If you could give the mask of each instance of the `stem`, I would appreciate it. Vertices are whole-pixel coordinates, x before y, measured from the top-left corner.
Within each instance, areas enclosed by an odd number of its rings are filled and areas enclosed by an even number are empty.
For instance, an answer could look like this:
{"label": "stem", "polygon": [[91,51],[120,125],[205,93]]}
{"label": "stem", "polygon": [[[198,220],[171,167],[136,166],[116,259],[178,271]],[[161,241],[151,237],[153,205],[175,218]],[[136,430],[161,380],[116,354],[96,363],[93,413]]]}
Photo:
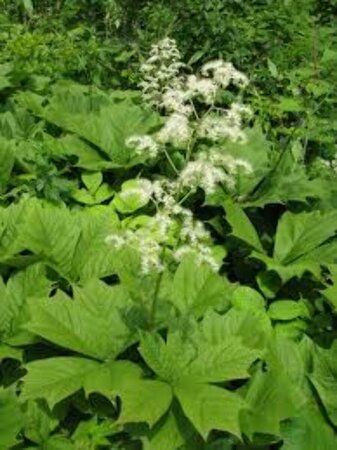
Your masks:
{"label": "stem", "polygon": [[[160,272],[157,277],[154,293],[153,298],[152,307],[149,315],[148,324],[148,328],[151,330],[154,324],[155,316],[159,293],[161,281],[163,276],[163,272]],[[162,256],[164,256],[165,250],[166,249],[163,249]]]}
{"label": "stem", "polygon": [[174,171],[176,175],[179,175],[179,172],[170,156],[164,146],[164,153],[170,165]]}

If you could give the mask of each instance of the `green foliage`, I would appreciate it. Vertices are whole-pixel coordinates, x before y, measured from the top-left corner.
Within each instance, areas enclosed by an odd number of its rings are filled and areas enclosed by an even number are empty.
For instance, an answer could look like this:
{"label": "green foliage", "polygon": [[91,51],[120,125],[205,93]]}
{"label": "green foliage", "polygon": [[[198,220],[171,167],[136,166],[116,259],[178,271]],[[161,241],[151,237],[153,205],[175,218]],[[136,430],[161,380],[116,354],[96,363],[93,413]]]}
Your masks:
{"label": "green foliage", "polygon": [[[135,1],[129,0],[0,1],[0,449],[91,450],[331,450],[337,448],[337,373],[336,356],[337,264],[336,49],[336,1],[202,0]],[[176,39],[186,65],[181,70],[190,74],[208,60],[223,58],[248,74],[252,82],[245,92],[232,85],[218,93],[211,106],[198,95],[188,100],[193,107],[193,132],[188,143],[160,142],[158,134],[168,122],[169,109],[149,107],[136,86],[141,77],[139,69],[151,44],[167,35]],[[228,109],[234,103],[248,102],[254,114],[242,126],[246,141],[221,138],[216,143],[197,134],[204,118]],[[184,170],[216,151],[228,162],[238,162],[249,170],[238,170],[232,189],[222,178],[208,189],[188,178]],[[130,145],[129,137],[148,138],[156,145],[154,154]],[[173,130],[178,137],[183,119],[181,115]],[[208,166],[198,176],[209,182]],[[230,179],[232,167],[224,163],[225,173]]]}

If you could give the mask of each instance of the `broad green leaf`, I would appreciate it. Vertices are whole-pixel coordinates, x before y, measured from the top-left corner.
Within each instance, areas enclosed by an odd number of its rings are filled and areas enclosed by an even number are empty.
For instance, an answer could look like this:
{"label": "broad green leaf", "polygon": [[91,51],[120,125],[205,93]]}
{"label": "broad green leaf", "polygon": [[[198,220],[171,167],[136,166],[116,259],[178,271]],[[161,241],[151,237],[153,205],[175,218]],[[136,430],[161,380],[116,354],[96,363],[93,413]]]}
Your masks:
{"label": "broad green leaf", "polygon": [[115,195],[112,203],[118,212],[125,214],[131,213],[141,208],[149,203],[151,196],[152,190],[150,181],[145,179],[132,179],[134,180],[129,180],[123,183],[121,187],[121,192]]}
{"label": "broad green leaf", "polygon": [[54,90],[55,94],[48,98],[47,106],[42,106],[44,99],[30,94],[20,95],[17,99],[21,104],[30,109],[38,116],[57,126],[75,134],[98,147],[104,155],[106,159],[111,161],[115,167],[127,166],[139,162],[139,157],[126,144],[126,139],[132,135],[146,134],[160,124],[159,116],[149,109],[143,109],[128,99],[118,102],[111,99],[100,91],[90,93],[85,86],[73,84],[66,86],[57,86]]}
{"label": "broad green leaf", "polygon": [[195,383],[191,382],[186,382],[175,387],[174,391],[182,407],[185,414],[202,436],[206,440],[211,430],[219,430],[228,432],[240,437],[239,414],[244,406],[244,402],[240,396],[235,393],[229,391],[215,386]]}
{"label": "broad green leaf", "polygon": [[172,391],[169,385],[161,381],[153,380],[138,380],[120,390],[119,394],[122,400],[122,407],[121,414],[118,420],[120,423],[137,422],[146,422],[151,427],[167,412],[172,400]]}
{"label": "broad green leaf", "polygon": [[166,342],[158,335],[150,334],[145,334],[141,340],[140,351],[147,364],[163,379],[174,385],[181,380],[188,378],[197,382],[218,382],[249,377],[248,370],[253,362],[260,356],[260,350],[243,345],[240,337],[230,333],[225,324],[225,318],[214,313],[209,315],[199,324],[191,325],[186,334],[176,331],[169,332]]}
{"label": "broad green leaf", "polygon": [[80,279],[83,283],[93,278],[99,278],[109,276],[115,273],[114,264],[114,255],[112,247],[105,242],[105,238],[109,235],[118,222],[118,219],[109,207],[104,207],[103,212],[95,215],[83,213],[77,216],[77,223],[81,230],[81,234],[76,246],[73,256],[71,273],[74,280]]}
{"label": "broad green leaf", "polygon": [[102,183],[103,181],[103,176],[101,172],[83,172],[81,176],[82,181],[91,194],[95,194],[98,189]]}
{"label": "broad green leaf", "polygon": [[310,378],[331,421],[335,426],[337,423],[337,346],[335,342],[332,347],[328,350],[316,347],[313,358],[313,371]]}
{"label": "broad green leaf", "polygon": [[0,331],[8,344],[17,345],[28,343],[29,339],[26,332],[21,329],[26,320],[26,312],[24,308],[25,303],[29,297],[42,295],[48,295],[51,285],[50,281],[46,277],[44,264],[37,263],[27,267],[27,268],[18,272],[9,279],[6,286],[2,284],[1,289],[2,293],[0,301]]}
{"label": "broad green leaf", "polygon": [[[243,430],[247,436],[252,437],[255,433],[272,434],[270,435],[280,436],[280,427],[282,422],[297,415],[298,409],[303,406],[303,400],[300,388],[302,387],[304,375],[303,374],[303,364],[300,354],[296,353],[290,352],[288,361],[286,357],[289,346],[284,345],[284,340],[278,339],[269,342],[269,351],[266,357],[267,366],[264,368],[260,367],[254,374],[250,380],[245,397],[248,407],[243,416]],[[288,364],[294,364],[294,367],[287,368]]]}
{"label": "broad green leaf", "polygon": [[261,183],[250,197],[245,203],[246,206],[262,207],[267,204],[277,203],[284,204],[290,201],[296,201],[307,202],[308,198],[326,198],[327,185],[323,180],[318,178],[310,180],[307,174],[305,165],[301,161],[296,161],[291,148],[289,148],[281,154],[274,167]]}
{"label": "broad green leaf", "polygon": [[46,262],[59,271],[63,276],[67,277],[71,271],[72,267],[72,261],[76,246],[80,236],[80,229],[73,215],[66,209],[54,207],[50,205],[45,205],[41,202],[35,202],[31,204],[26,220],[26,225],[23,231],[22,240],[26,248],[43,258]]}
{"label": "broad green leaf", "polygon": [[268,315],[271,319],[276,320],[286,321],[295,319],[299,317],[309,317],[309,312],[306,306],[303,302],[299,301],[285,300],[279,300],[271,303],[271,304],[268,310]]}
{"label": "broad green leaf", "polygon": [[23,432],[26,438],[33,442],[37,444],[41,444],[47,440],[49,436],[52,432],[57,427],[59,423],[57,419],[54,416],[53,418],[51,413],[43,402],[33,400],[29,400],[26,404],[25,417],[25,422]]}
{"label": "broad green leaf", "polygon": [[101,360],[117,355],[125,346],[129,339],[130,332],[122,320],[119,311],[111,298],[97,297],[96,302],[98,306],[94,309],[90,301],[92,297],[91,287],[88,295],[85,295],[85,287],[80,295],[73,300],[64,296],[59,295],[48,299],[32,299],[29,303],[30,320],[24,327],[30,331],[58,345]]}
{"label": "broad green leaf", "polygon": [[254,227],[245,213],[242,208],[231,200],[226,200],[224,206],[226,213],[226,219],[232,227],[232,234],[237,238],[242,240],[254,248],[258,252],[264,253],[264,250],[260,241],[257,233]]}
{"label": "broad green leaf", "polygon": [[71,395],[83,387],[85,380],[89,377],[95,377],[100,370],[101,364],[95,361],[83,358],[71,357],[55,357],[46,359],[32,361],[25,366],[28,372],[23,379],[23,386],[22,395],[24,399],[45,399],[51,409],[59,402]]}
{"label": "broad green leaf", "polygon": [[2,449],[6,450],[16,444],[19,431],[20,431],[23,420],[23,417],[17,397],[14,390],[9,388],[5,389],[1,387],[0,390],[0,443]]}
{"label": "broad green leaf", "polygon": [[86,380],[84,385],[84,389],[87,395],[93,392],[98,392],[112,400],[117,396],[121,397],[122,403],[121,413],[118,421],[119,423],[138,422],[146,422],[152,427],[168,409],[172,400],[172,392],[170,386],[162,381],[145,379],[142,378],[142,371],[138,366],[128,361],[117,361],[101,366],[100,372],[96,376]]}
{"label": "broad green leaf", "polygon": [[198,317],[204,314],[208,308],[219,306],[223,308],[228,302],[230,287],[230,283],[226,281],[223,277],[217,274],[206,265],[198,265],[193,257],[186,257],[179,266],[175,274],[173,281],[173,286],[172,299],[174,306],[178,309],[181,314],[192,314]]}
{"label": "broad green leaf", "polygon": [[337,228],[337,212],[333,211],[323,214],[317,211],[307,213],[294,214],[287,212],[283,215],[278,224],[273,255],[274,259],[285,264],[292,262],[314,250],[330,238],[335,235]]}
{"label": "broad green leaf", "polygon": [[247,286],[238,286],[235,290],[232,296],[231,301],[232,306],[237,309],[242,310],[258,310],[265,311],[265,301],[261,294],[257,291]]}
{"label": "broad green leaf", "polygon": [[310,408],[306,408],[300,413],[298,417],[292,419],[284,423],[281,429],[282,431],[283,445],[280,450],[331,450],[337,447],[337,439],[333,430],[325,421],[320,412]]}

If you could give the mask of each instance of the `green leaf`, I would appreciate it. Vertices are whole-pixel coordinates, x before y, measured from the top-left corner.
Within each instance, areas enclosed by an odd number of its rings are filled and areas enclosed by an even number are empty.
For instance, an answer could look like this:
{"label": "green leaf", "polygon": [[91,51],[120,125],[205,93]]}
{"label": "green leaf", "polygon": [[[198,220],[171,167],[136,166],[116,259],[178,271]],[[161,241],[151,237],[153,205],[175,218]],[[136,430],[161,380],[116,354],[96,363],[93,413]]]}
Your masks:
{"label": "green leaf", "polygon": [[225,307],[228,302],[228,292],[230,289],[230,284],[221,276],[217,274],[206,265],[201,266],[197,264],[194,258],[191,256],[185,258],[179,266],[174,276],[173,285],[172,299],[174,306],[178,309],[181,314],[192,314],[198,317],[202,316],[208,308]]}
{"label": "green leaf", "polygon": [[308,317],[309,313],[307,308],[304,303],[300,301],[284,300],[280,300],[278,301],[274,301],[270,306],[268,312],[268,316],[273,320],[279,320],[286,321],[295,319],[299,317]]}
{"label": "green leaf", "polygon": [[103,176],[101,172],[83,172],[81,176],[82,181],[91,194],[95,194],[98,189],[101,185],[103,181]]}
{"label": "green leaf", "polygon": [[185,414],[194,426],[203,437],[206,440],[211,430],[219,430],[229,432],[240,437],[239,414],[244,406],[244,402],[240,396],[227,390],[214,386],[189,382],[175,386],[175,393],[182,407]]}
{"label": "green leaf", "polygon": [[47,359],[37,360],[26,364],[27,374],[23,379],[23,386],[22,395],[24,399],[45,399],[51,409],[59,402],[71,395],[83,387],[86,378],[96,376],[95,373],[100,371],[101,364],[95,361],[82,358],[72,357],[56,357]]}
{"label": "green leaf", "polygon": [[0,192],[2,193],[6,188],[14,165],[15,155],[15,146],[14,141],[7,140],[0,137]]}
{"label": "green leaf", "polygon": [[141,208],[149,203],[151,196],[151,184],[149,180],[143,179],[136,179],[132,180],[129,180],[123,183],[121,188],[121,192],[117,194],[113,200],[112,204],[116,208],[119,213],[126,214],[131,213]]}
{"label": "green leaf", "polygon": [[282,436],[284,443],[280,450],[331,450],[337,447],[337,440],[333,429],[328,426],[320,412],[311,408],[307,408],[301,412],[299,416],[286,423],[282,426]]}
{"label": "green leaf", "polygon": [[159,116],[151,110],[142,108],[128,99],[121,101],[116,101],[99,91],[92,93],[88,92],[87,88],[76,84],[70,84],[66,86],[57,85],[54,95],[48,98],[47,106],[42,106],[44,99],[37,99],[30,95],[18,95],[18,102],[32,110],[35,114],[65,130],[75,134],[98,147],[108,160],[112,162],[115,167],[129,166],[139,162],[139,157],[126,144],[126,139],[132,135],[141,135],[146,134],[160,124]]}
{"label": "green leaf", "polygon": [[308,213],[294,214],[287,212],[282,216],[278,224],[273,257],[284,264],[290,263],[314,250],[336,233],[337,227],[337,212],[333,211],[323,214],[317,211]]}
{"label": "green leaf", "polygon": [[17,436],[20,430],[23,421],[23,417],[18,400],[13,389],[5,389],[1,387],[0,390],[0,438],[1,448],[6,449],[6,450],[16,444],[17,440]]}
{"label": "green leaf", "polygon": [[168,409],[172,400],[172,391],[169,385],[161,381],[143,379],[141,369],[136,365],[128,361],[118,361],[102,366],[100,372],[96,376],[86,380],[84,388],[87,395],[93,392],[98,392],[112,400],[118,395],[122,400],[121,414],[118,420],[119,423],[140,422],[146,422],[152,427]]}
{"label": "green leaf", "polygon": [[258,252],[264,253],[264,250],[260,241],[257,233],[254,227],[245,213],[239,205],[235,204],[232,200],[229,199],[225,201],[224,206],[226,213],[226,219],[232,227],[232,234],[237,238],[242,240],[254,248]]}
{"label": "green leaf", "polygon": [[162,421],[152,429],[147,438],[143,440],[144,450],[175,450],[180,447],[184,443],[184,439],[181,433],[176,419],[173,413],[170,411],[163,421]]}
{"label": "green leaf", "polygon": [[335,342],[332,347],[328,350],[323,349],[316,347],[313,358],[313,371],[310,378],[331,421],[335,425],[337,425],[337,346]]}
{"label": "green leaf", "polygon": [[[188,378],[198,382],[218,382],[249,377],[248,369],[260,354],[259,350],[250,348],[242,344],[240,337],[230,332],[226,325],[226,318],[213,313],[206,316],[200,324],[191,326],[187,335],[178,331],[169,332],[166,342],[158,335],[145,334],[141,341],[140,352],[147,363],[160,378],[174,385],[181,380]],[[180,349],[177,355],[177,348]]]}
{"label": "green leaf", "polygon": [[96,214],[89,214],[89,209],[87,214],[79,214],[76,221],[81,230],[81,234],[79,239],[73,256],[71,273],[72,279],[80,279],[83,283],[93,278],[99,278],[109,276],[115,273],[114,255],[112,247],[105,242],[105,239],[111,232],[118,223],[118,219],[113,211],[108,207],[104,207],[102,213]]}
{"label": "green leaf", "polygon": [[96,297],[95,302],[91,302],[93,294],[91,286],[87,294],[85,288],[78,293],[73,300],[64,296],[58,295],[50,299],[32,299],[29,303],[30,320],[24,327],[30,331],[56,344],[94,358],[103,360],[116,355],[124,348],[129,339],[130,332],[122,320],[119,311],[113,301],[112,297]]}
{"label": "green leaf", "polygon": [[[243,416],[243,430],[247,436],[252,437],[255,433],[272,434],[270,435],[280,436],[280,428],[282,421],[290,418],[296,416],[299,408],[302,407],[299,386],[299,381],[304,382],[298,377],[301,376],[302,361],[299,355],[289,354],[289,363],[286,357],[289,347],[285,347],[282,340],[278,341],[276,339],[270,342],[270,348],[266,357],[267,365],[267,369],[259,368],[254,374],[250,380],[245,398],[248,407]],[[294,365],[288,369],[286,365],[290,363]]]}
{"label": "green leaf", "polygon": [[121,414],[118,420],[120,423],[137,422],[146,422],[151,427],[157,422],[168,409],[172,400],[172,391],[169,385],[163,382],[155,380],[138,380],[127,386],[122,390],[120,390],[120,395],[122,399],[122,407]]}
{"label": "green leaf", "polygon": [[265,311],[265,301],[261,294],[255,290],[247,286],[238,286],[235,290],[232,296],[231,301],[232,306],[237,309],[242,310],[258,310]]}
{"label": "green leaf", "polygon": [[28,215],[26,219],[26,225],[23,230],[22,241],[27,249],[40,256],[49,264],[57,269],[63,276],[67,277],[71,271],[72,267],[72,261],[75,250],[80,234],[80,229],[75,220],[75,218],[68,210],[46,205],[41,202],[32,202]]}
{"label": "green leaf", "polygon": [[290,201],[296,201],[307,202],[308,198],[325,198],[327,193],[327,186],[324,180],[318,178],[310,180],[307,174],[305,165],[301,161],[296,161],[291,148],[289,148],[281,154],[274,167],[262,181],[255,191],[245,203],[246,206],[262,207],[267,204],[276,203],[284,204]]}
{"label": "green leaf", "polygon": [[33,442],[37,444],[41,444],[47,440],[49,436],[52,432],[57,427],[59,422],[56,418],[53,418],[51,413],[43,402],[31,400],[26,403],[25,422],[23,432],[26,438]]}
{"label": "green leaf", "polygon": [[278,104],[279,109],[283,112],[299,112],[303,111],[304,108],[302,104],[294,98],[288,97],[290,98],[284,97],[280,97],[279,106]]}

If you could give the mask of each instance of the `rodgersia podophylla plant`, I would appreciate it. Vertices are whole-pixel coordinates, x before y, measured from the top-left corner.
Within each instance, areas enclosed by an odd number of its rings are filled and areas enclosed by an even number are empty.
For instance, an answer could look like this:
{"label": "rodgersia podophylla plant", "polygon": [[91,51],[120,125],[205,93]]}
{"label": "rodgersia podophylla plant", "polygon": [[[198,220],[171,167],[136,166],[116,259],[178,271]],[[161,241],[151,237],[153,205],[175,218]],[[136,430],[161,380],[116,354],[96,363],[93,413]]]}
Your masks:
{"label": "rodgersia podophylla plant", "polygon": [[[220,267],[214,255],[211,238],[203,223],[194,219],[192,211],[182,206],[184,200],[200,188],[208,195],[213,194],[219,185],[229,192],[235,191],[237,176],[254,171],[248,160],[235,158],[224,149],[223,142],[245,143],[246,137],[242,127],[245,118],[251,114],[249,107],[237,102],[224,106],[220,99],[222,93],[231,86],[241,89],[247,86],[248,78],[230,63],[220,60],[212,61],[204,65],[198,74],[188,74],[186,66],[181,62],[180,53],[173,39],[167,38],[152,46],[149,58],[141,67],[143,79],[140,85],[144,101],[163,115],[164,123],[159,131],[152,135],[130,135],[125,143],[145,160],[154,162],[164,157],[168,160],[175,174],[175,179],[162,178],[161,181],[139,180],[136,188],[121,192],[123,197],[138,195],[140,199],[146,198],[155,205],[156,213],[148,222],[146,226],[120,234],[108,236],[107,241],[118,247],[127,245],[138,250],[141,256],[142,273],[147,274],[152,271],[161,272],[164,268],[164,252],[167,259],[168,255],[179,261],[185,254],[194,253],[198,262],[209,264],[216,272]],[[183,156],[184,167],[178,169],[171,157],[172,153],[177,151]]]}

